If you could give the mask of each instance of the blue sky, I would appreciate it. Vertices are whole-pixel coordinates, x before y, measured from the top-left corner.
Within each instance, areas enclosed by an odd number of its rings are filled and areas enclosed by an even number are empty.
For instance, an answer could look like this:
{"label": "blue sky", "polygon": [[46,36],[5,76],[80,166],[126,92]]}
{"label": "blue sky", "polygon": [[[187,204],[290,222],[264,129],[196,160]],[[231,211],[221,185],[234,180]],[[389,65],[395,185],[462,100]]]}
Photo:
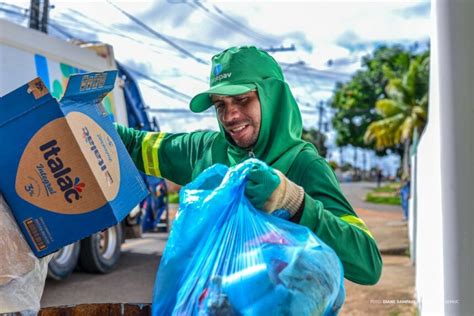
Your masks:
{"label": "blue sky", "polygon": [[[360,66],[361,57],[369,53],[378,45],[398,43],[410,47],[416,42],[424,48],[429,41],[430,23],[430,1],[391,1],[387,0],[369,1],[340,0],[324,1],[195,1],[179,0],[157,1],[127,1],[105,0],[61,1],[49,0],[54,7],[50,12],[51,23],[50,34],[65,37],[72,37],[88,41],[102,41],[113,45],[117,60],[126,65],[140,80],[141,90],[147,104],[154,110],[163,129],[171,131],[189,131],[199,128],[217,128],[212,110],[202,116],[185,113],[189,97],[207,88],[210,67],[208,63],[212,55],[227,47],[241,45],[254,45],[263,48],[296,46],[294,51],[273,53],[274,58],[281,63],[287,79],[301,107],[305,126],[309,127],[316,126],[318,119],[315,105],[331,97],[335,82],[347,80]],[[5,13],[5,10],[22,13],[22,8],[28,8],[30,1],[0,1],[0,15],[25,26],[27,22],[27,15]],[[330,121],[330,112],[327,110],[324,120]]]}

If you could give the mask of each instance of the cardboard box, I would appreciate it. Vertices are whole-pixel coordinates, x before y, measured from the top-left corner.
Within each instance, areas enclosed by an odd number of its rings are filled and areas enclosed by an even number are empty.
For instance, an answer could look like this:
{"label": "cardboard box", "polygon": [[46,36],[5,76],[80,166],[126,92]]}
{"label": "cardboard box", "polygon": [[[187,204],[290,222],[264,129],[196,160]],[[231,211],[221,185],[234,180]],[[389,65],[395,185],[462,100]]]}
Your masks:
{"label": "cardboard box", "polygon": [[42,257],[60,248],[118,223],[148,194],[142,179],[113,126],[111,119],[102,106],[101,100],[114,86],[116,70],[102,73],[93,73],[71,76],[63,98],[59,102],[51,96],[40,78],[35,79],[0,99],[0,143],[2,147],[0,158],[0,189],[11,209],[25,237],[36,256]]}

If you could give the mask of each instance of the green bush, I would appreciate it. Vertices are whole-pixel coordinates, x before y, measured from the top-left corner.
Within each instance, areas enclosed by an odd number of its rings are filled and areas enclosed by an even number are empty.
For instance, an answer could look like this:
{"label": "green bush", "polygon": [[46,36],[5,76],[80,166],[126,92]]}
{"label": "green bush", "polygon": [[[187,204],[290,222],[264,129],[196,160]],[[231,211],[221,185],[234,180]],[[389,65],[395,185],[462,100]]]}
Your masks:
{"label": "green bush", "polygon": [[401,200],[399,196],[397,194],[396,196],[392,195],[386,196],[388,195],[378,195],[375,193],[368,193],[366,196],[366,202],[374,203],[379,204],[399,205],[401,205]]}
{"label": "green bush", "polygon": [[177,192],[169,192],[168,195],[168,202],[171,204],[179,204],[179,193]]}
{"label": "green bush", "polygon": [[400,184],[398,183],[393,183],[391,184],[390,184],[377,188],[374,189],[373,192],[377,192],[392,193],[397,193],[397,195],[400,187]]}

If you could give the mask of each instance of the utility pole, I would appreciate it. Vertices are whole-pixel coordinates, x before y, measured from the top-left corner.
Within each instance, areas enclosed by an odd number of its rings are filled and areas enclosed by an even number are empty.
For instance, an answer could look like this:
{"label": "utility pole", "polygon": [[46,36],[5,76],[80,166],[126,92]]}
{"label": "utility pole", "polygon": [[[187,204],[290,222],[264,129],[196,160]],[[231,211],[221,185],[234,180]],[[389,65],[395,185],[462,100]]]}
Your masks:
{"label": "utility pole", "polygon": [[319,104],[318,108],[317,106],[319,112],[318,125],[318,134],[319,132],[318,143],[319,149],[322,149],[323,143],[323,135],[324,135],[322,130],[323,124],[324,106],[323,107],[324,102],[320,100]]}
{"label": "utility pole", "polygon": [[359,148],[355,147],[354,148],[354,154],[353,158],[354,162],[354,168],[357,168],[358,158],[358,151],[357,149]]}
{"label": "utility pole", "polygon": [[294,44],[290,44],[292,45],[288,47],[284,47],[283,45],[279,47],[275,47],[263,48],[261,49],[269,53],[282,52],[295,51],[296,49]]}
{"label": "utility pole", "polygon": [[359,175],[358,160],[358,149],[357,147],[353,147],[354,149],[354,158],[353,167],[354,175],[356,180],[354,181],[359,181],[356,179],[359,179]]}
{"label": "utility pole", "polygon": [[342,146],[340,147],[339,148],[340,164],[341,168],[342,167],[344,163],[343,156],[343,148]]}
{"label": "utility pole", "polygon": [[39,26],[40,22],[39,20],[40,10],[40,0],[31,0],[30,5],[30,11],[29,28],[36,29],[34,30],[39,30]]}
{"label": "utility pole", "polygon": [[48,33],[47,26],[48,26],[49,4],[49,0],[43,0],[42,19],[41,17],[40,31],[44,33]]}
{"label": "utility pole", "polygon": [[365,172],[367,169],[367,151],[363,151],[362,155],[363,161],[363,165],[362,167]]}
{"label": "utility pole", "polygon": [[324,112],[323,101],[320,101],[319,104],[318,108],[317,106],[319,112],[318,125],[318,130],[321,134],[322,130],[323,118]]}
{"label": "utility pole", "polygon": [[44,33],[47,33],[48,18],[49,4],[49,0],[30,0],[30,11],[29,28],[33,29],[38,30]]}

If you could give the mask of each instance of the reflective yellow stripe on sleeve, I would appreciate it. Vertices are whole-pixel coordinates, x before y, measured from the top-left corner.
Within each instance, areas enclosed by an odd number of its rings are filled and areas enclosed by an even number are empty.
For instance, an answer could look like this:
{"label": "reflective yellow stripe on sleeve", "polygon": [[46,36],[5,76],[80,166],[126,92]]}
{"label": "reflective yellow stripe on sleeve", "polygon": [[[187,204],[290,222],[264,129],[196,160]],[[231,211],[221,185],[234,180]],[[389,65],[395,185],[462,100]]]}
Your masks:
{"label": "reflective yellow stripe on sleeve", "polygon": [[158,149],[166,133],[159,132],[157,133],[153,133],[149,132],[145,137],[142,142],[142,155],[144,167],[146,173],[154,176],[161,177],[161,173],[159,167]]}
{"label": "reflective yellow stripe on sleeve", "polygon": [[360,229],[366,233],[367,235],[373,239],[374,239],[373,236],[368,229],[365,223],[359,218],[355,216],[351,215],[344,215],[339,218],[349,224],[354,226]]}

